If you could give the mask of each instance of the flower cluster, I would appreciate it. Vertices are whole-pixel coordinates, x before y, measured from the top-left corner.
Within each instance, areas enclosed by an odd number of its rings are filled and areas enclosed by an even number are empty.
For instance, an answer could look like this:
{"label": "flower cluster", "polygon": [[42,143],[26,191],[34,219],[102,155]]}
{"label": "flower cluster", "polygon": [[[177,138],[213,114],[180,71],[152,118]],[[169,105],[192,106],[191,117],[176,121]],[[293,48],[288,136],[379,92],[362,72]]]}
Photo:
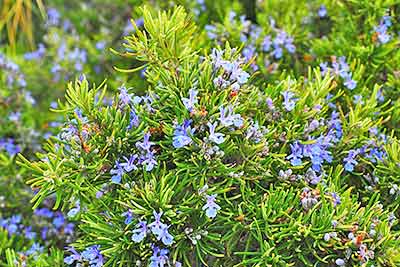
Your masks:
{"label": "flower cluster", "polygon": [[333,76],[342,78],[344,81],[344,86],[351,90],[355,89],[357,85],[356,81],[352,79],[352,73],[349,66],[346,61],[346,57],[340,56],[337,61],[336,57],[332,57],[332,59],[331,66],[328,65],[328,62],[324,62],[320,64],[321,73],[323,76],[328,75],[328,74]]}
{"label": "flower cluster", "polygon": [[123,156],[123,161],[116,161],[113,169],[110,170],[110,174],[112,175],[111,179],[113,183],[119,184],[122,178],[125,173],[129,173],[133,171],[138,170],[138,165],[143,166],[145,170],[149,172],[153,170],[153,169],[157,164],[152,146],[155,144],[150,141],[150,133],[145,133],[144,136],[143,142],[136,142],[136,146],[139,152],[138,154],[131,154],[129,157]]}
{"label": "flower cluster", "polygon": [[374,31],[378,40],[380,44],[385,44],[389,42],[391,40],[392,36],[387,32],[390,26],[392,26],[392,21],[391,23],[392,18],[390,16],[386,15],[387,16],[383,16],[379,24],[379,25],[374,27]]}

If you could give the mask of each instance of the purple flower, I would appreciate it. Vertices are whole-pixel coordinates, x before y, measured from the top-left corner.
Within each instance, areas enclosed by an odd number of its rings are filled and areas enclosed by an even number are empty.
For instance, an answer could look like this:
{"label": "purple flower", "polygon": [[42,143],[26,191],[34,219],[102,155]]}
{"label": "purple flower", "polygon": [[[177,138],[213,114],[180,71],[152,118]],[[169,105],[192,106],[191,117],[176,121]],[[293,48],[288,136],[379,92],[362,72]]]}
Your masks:
{"label": "purple flower", "polygon": [[168,263],[168,255],[169,251],[166,249],[161,249],[156,246],[154,246],[153,249],[153,254],[150,258],[150,263],[149,267],[163,267],[167,265]]}
{"label": "purple flower", "polygon": [[272,43],[271,38],[270,34],[269,36],[268,34],[263,40],[262,44],[262,48],[264,52],[268,52],[271,48]]}
{"label": "purple flower", "polygon": [[325,5],[321,5],[318,10],[318,16],[321,18],[323,18],[327,16],[327,11]]}
{"label": "purple flower", "polygon": [[154,214],[155,221],[150,224],[149,226],[151,230],[154,235],[158,236],[162,233],[163,229],[167,227],[167,225],[161,222],[161,217],[163,213],[162,211],[158,213],[155,211],[153,211],[153,216]]}
{"label": "purple flower", "polygon": [[208,137],[209,140],[217,144],[220,144],[224,142],[224,134],[220,133],[215,133],[215,130],[217,126],[217,122],[216,122],[213,124],[212,125],[209,121],[207,124],[210,129],[210,133]]}
{"label": "purple flower", "polygon": [[340,204],[341,204],[341,200],[339,195],[334,192],[330,194],[332,195],[331,196],[333,200],[333,203],[334,207],[335,207]]}
{"label": "purple flower", "polygon": [[127,225],[131,223],[133,219],[133,214],[132,210],[129,209],[129,210],[123,213],[122,212],[122,216],[126,217],[124,223]]}
{"label": "purple flower", "polygon": [[111,179],[113,183],[119,184],[121,181],[122,177],[125,172],[123,167],[117,160],[115,163],[114,169],[111,169],[110,174],[112,175]]}
{"label": "purple flower", "polygon": [[233,108],[230,104],[229,106],[225,108],[221,106],[219,109],[220,109],[220,117],[219,119],[222,125],[226,127],[232,126],[233,125],[238,128],[242,127],[243,125],[243,120],[240,114],[234,114],[233,112]]}
{"label": "purple flower", "polygon": [[128,171],[128,173],[134,170],[137,170],[137,166],[136,166],[135,162],[138,158],[139,157],[135,154],[132,154],[129,158],[123,157],[125,160],[125,162],[121,163],[120,166],[124,168],[127,173]]}
{"label": "purple flower", "polygon": [[147,232],[147,223],[144,221],[140,221],[136,226],[137,228],[133,230],[132,240],[137,243],[141,242],[146,236]]}
{"label": "purple flower", "polygon": [[192,112],[195,106],[198,102],[197,97],[198,91],[194,89],[190,89],[189,92],[189,98],[182,98],[182,102],[189,112]]}
{"label": "purple flower", "polygon": [[127,130],[129,130],[133,128],[134,127],[138,127],[140,122],[139,119],[138,115],[136,114],[135,110],[131,110],[130,113],[130,121],[128,127],[127,125]]}
{"label": "purple flower", "polygon": [[192,121],[190,120],[184,120],[183,124],[181,125],[177,125],[175,128],[173,140],[173,146],[176,148],[181,148],[185,146],[190,145],[192,142],[190,135],[194,135],[195,129],[192,129],[190,125]]}
{"label": "purple flower", "polygon": [[208,195],[206,196],[207,200],[207,203],[201,208],[206,211],[206,216],[210,218],[215,218],[217,214],[217,212],[221,209],[219,205],[215,203],[216,198],[216,194],[212,194],[214,195]]}
{"label": "purple flower", "polygon": [[161,240],[162,241],[164,245],[169,246],[173,243],[173,236],[168,232],[168,228],[171,226],[166,226],[162,228],[161,231],[157,237],[157,240]]}
{"label": "purple flower", "polygon": [[295,108],[295,104],[297,100],[297,98],[292,98],[294,97],[294,93],[289,91],[285,91],[281,93],[283,95],[284,99],[283,105],[287,111],[291,111]]}
{"label": "purple flower", "polygon": [[128,89],[124,86],[122,86],[118,89],[120,90],[119,97],[119,103],[122,108],[128,105],[132,102],[132,97],[133,95],[128,93]]}
{"label": "purple flower", "polygon": [[292,153],[288,156],[287,157],[291,162],[292,166],[299,166],[302,164],[303,152],[303,148],[301,144],[297,141],[296,141],[292,144],[290,144],[291,152]]}
{"label": "purple flower", "polygon": [[359,153],[359,151],[357,150],[350,150],[346,158],[344,158],[345,167],[344,165],[344,167],[346,171],[351,172],[354,170],[354,166],[358,164],[358,163],[355,159]]}
{"label": "purple flower", "polygon": [[356,88],[357,84],[358,83],[351,78],[352,77],[347,77],[344,83],[344,84],[348,89],[352,90]]}
{"label": "purple flower", "polygon": [[143,142],[136,142],[136,146],[137,148],[142,150],[143,151],[150,152],[150,147],[154,145],[154,143],[149,141],[151,135],[149,134],[151,133],[145,133]]}

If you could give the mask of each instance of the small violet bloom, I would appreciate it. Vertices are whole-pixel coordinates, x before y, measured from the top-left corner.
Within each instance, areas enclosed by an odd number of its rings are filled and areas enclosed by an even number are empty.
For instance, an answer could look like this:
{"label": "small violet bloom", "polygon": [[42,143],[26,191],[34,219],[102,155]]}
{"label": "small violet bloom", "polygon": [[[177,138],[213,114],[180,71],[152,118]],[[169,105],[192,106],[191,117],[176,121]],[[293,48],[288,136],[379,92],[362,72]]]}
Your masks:
{"label": "small violet bloom", "polygon": [[136,226],[137,228],[133,230],[132,240],[137,243],[141,242],[146,236],[148,230],[147,229],[147,223],[144,221],[140,221]]}
{"label": "small violet bloom", "polygon": [[217,126],[217,122],[216,122],[212,124],[209,121],[207,124],[210,129],[210,133],[208,139],[213,142],[217,144],[220,144],[224,142],[224,134],[220,133],[216,133],[215,130]]}
{"label": "small violet bloom", "polygon": [[206,211],[206,216],[210,218],[215,218],[217,214],[218,210],[222,209],[221,208],[218,204],[215,203],[216,198],[216,194],[214,194],[210,196],[207,195],[206,197],[207,199],[207,203],[201,208]]}
{"label": "small violet bloom", "polygon": [[198,102],[197,97],[198,91],[194,89],[190,89],[189,92],[189,98],[182,98],[182,102],[189,112],[192,112],[194,110],[195,104],[199,103]]}
{"label": "small violet bloom", "polygon": [[177,125],[174,132],[173,142],[173,146],[176,148],[181,148],[185,146],[190,145],[192,142],[190,135],[194,134],[195,130],[196,129],[192,129],[190,125],[192,121],[190,120],[185,120],[182,125]]}
{"label": "small violet bloom", "polygon": [[285,91],[281,93],[283,95],[284,99],[283,105],[287,111],[292,111],[294,109],[297,98],[292,98],[294,97],[294,93],[289,91]]}

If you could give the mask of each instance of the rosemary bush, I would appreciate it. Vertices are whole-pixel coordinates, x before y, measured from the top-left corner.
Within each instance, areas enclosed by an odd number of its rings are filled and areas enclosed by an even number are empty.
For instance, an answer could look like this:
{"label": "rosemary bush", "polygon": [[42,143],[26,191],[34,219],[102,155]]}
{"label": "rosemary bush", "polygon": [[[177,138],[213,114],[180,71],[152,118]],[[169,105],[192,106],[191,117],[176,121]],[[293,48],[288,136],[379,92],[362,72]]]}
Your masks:
{"label": "rosemary bush", "polygon": [[[321,66],[304,66],[295,41],[286,33],[269,25],[272,43],[270,49],[263,48],[266,56],[279,60],[279,65],[274,74],[263,80],[267,67],[252,57],[243,56],[244,49],[234,48],[235,36],[220,40],[212,28],[212,37],[220,42],[208,44],[212,49],[202,49],[207,41],[182,8],[178,7],[170,11],[155,12],[148,8],[143,8],[144,29],[135,28],[135,32],[126,38],[124,57],[142,63],[138,68],[120,71],[129,73],[145,69],[146,88],[137,88],[135,83],[121,85],[117,90],[108,90],[105,82],[96,86],[84,78],[68,84],[65,102],[60,102],[56,111],[64,116],[64,124],[58,135],[50,139],[45,148],[46,152],[37,154],[39,161],[30,161],[21,155],[19,164],[33,173],[28,183],[38,190],[33,199],[34,209],[50,196],[55,195],[54,209],[64,209],[79,224],[78,238],[68,249],[64,261],[68,265],[115,266],[397,266],[400,262],[397,219],[399,164],[397,130],[389,130],[397,123],[390,118],[394,111],[391,101],[380,100],[382,80],[373,73],[387,66],[365,66],[352,54],[353,61],[340,56]],[[313,51],[324,46],[317,41],[310,40]],[[243,35],[249,39],[256,31],[251,30]],[[300,62],[292,63],[289,57],[296,57]],[[294,63],[294,68],[287,72],[278,70],[289,68]],[[354,98],[356,92],[366,96]]]}
{"label": "rosemary bush", "polygon": [[[0,266],[91,266],[148,266],[152,267],[211,266],[400,266],[399,207],[400,202],[399,81],[399,3],[393,0],[309,1],[304,0],[226,1],[192,0],[169,1],[64,1],[57,0],[33,10],[33,19],[23,17],[18,21],[31,45],[36,41],[36,49],[29,51],[16,32],[10,32],[11,45],[5,45],[6,39],[0,38],[0,214]],[[19,11],[0,6],[1,13],[15,14]]]}

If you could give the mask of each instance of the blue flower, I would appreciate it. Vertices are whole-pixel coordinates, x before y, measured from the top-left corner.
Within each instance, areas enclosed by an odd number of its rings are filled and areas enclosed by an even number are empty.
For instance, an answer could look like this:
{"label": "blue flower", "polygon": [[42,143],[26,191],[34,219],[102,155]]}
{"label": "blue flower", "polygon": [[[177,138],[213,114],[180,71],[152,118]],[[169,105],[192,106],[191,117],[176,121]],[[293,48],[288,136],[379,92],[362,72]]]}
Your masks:
{"label": "blue flower", "polygon": [[137,148],[142,150],[143,151],[150,152],[150,147],[154,145],[154,143],[149,141],[151,136],[150,133],[145,133],[143,142],[136,142],[136,146]]}
{"label": "blue flower", "polygon": [[295,108],[295,104],[297,100],[297,98],[294,98],[294,93],[289,91],[285,91],[281,93],[283,95],[284,99],[283,105],[287,111],[291,111]]}
{"label": "blue flower", "polygon": [[67,248],[67,251],[71,252],[73,254],[64,258],[64,263],[68,264],[69,265],[73,264],[76,261],[81,261],[82,259],[82,257],[74,248],[70,247],[71,248]]}
{"label": "blue flower", "polygon": [[325,136],[321,136],[317,139],[315,143],[311,144],[304,145],[303,150],[303,156],[308,157],[311,159],[312,166],[313,170],[320,172],[322,165],[325,161],[329,163],[332,162],[332,158],[331,154],[327,149],[333,145],[332,142],[332,137],[329,135]]}
{"label": "blue flower", "polygon": [[124,161],[126,162],[120,163],[120,166],[124,168],[127,173],[128,171],[128,173],[134,170],[136,170],[138,169],[135,163],[135,162],[138,158],[139,157],[135,154],[134,154],[130,156],[129,159],[126,157],[122,157],[126,160]]}
{"label": "blue flower", "polygon": [[119,184],[121,181],[122,177],[125,172],[123,167],[117,160],[115,163],[114,169],[111,169],[110,172],[111,176],[112,175],[111,179],[113,183]]}
{"label": "blue flower", "polygon": [[217,204],[215,203],[216,199],[216,194],[212,194],[214,195],[208,195],[206,196],[207,200],[206,204],[201,208],[206,211],[206,216],[210,218],[215,218],[217,214],[217,212],[222,208]]}
{"label": "blue flower", "polygon": [[129,210],[123,213],[122,212],[122,216],[126,217],[124,223],[127,225],[131,223],[133,219],[133,214],[132,210],[129,209]]}
{"label": "blue flower", "polygon": [[133,100],[132,98],[133,96],[132,94],[128,93],[128,89],[124,86],[122,86],[118,89],[120,90],[119,97],[119,103],[122,108],[130,104]]}
{"label": "blue flower", "polygon": [[154,214],[155,221],[150,224],[149,226],[153,234],[158,236],[159,235],[162,233],[163,229],[167,227],[168,226],[161,222],[161,217],[163,213],[162,211],[158,213],[155,211],[153,211],[153,216]]}
{"label": "blue flower", "polygon": [[145,167],[146,171],[151,171],[157,164],[153,151],[151,150],[151,146],[155,145],[154,144],[154,143],[149,141],[150,137],[150,133],[145,133],[143,142],[136,142],[136,147],[140,150],[141,154],[139,158],[138,163]]}
{"label": "blue flower", "polygon": [[387,31],[388,29],[391,25],[391,17],[389,16],[384,16],[380,22],[380,24],[374,28],[374,30],[377,34],[378,39],[381,44],[385,44],[391,40],[391,36]]}
{"label": "blue flower", "polygon": [[344,83],[344,84],[348,89],[352,90],[356,88],[357,84],[357,82],[350,77],[347,77]]}
{"label": "blue flower", "polygon": [[70,210],[67,214],[67,216],[71,218],[71,217],[75,217],[80,211],[80,204],[81,203],[77,202],[75,207]]}
{"label": "blue flower", "polygon": [[327,11],[325,5],[321,5],[318,10],[318,16],[321,18],[323,18],[327,16]]}
{"label": "blue flower", "polygon": [[341,200],[339,195],[334,192],[330,194],[332,195],[331,196],[333,200],[333,203],[334,207],[335,207],[340,204],[341,204]]}
{"label": "blue flower", "polygon": [[93,246],[86,248],[81,254],[82,258],[89,262],[90,266],[91,267],[98,267],[103,266],[104,262],[103,257],[100,251],[100,246],[98,245],[93,245]]}
{"label": "blue flower", "polygon": [[195,106],[198,102],[197,97],[198,91],[194,89],[190,89],[189,92],[189,98],[182,98],[182,102],[189,112],[192,112]]}
{"label": "blue flower", "polygon": [[36,233],[32,231],[32,226],[29,226],[25,228],[24,233],[26,238],[31,240],[35,238],[36,237]]}
{"label": "blue flower", "polygon": [[215,130],[217,126],[217,122],[216,122],[213,124],[212,125],[209,121],[207,124],[210,129],[210,133],[208,137],[209,140],[217,144],[220,144],[224,142],[224,134],[220,133],[215,133]]}
{"label": "blue flower", "polygon": [[177,125],[174,132],[173,142],[173,146],[176,148],[181,148],[185,146],[189,145],[193,142],[192,141],[191,137],[188,135],[193,135],[196,129],[192,129],[190,125],[192,121],[190,120],[185,120],[182,125]]}
{"label": "blue flower", "polygon": [[166,226],[162,228],[161,231],[157,237],[157,240],[161,240],[162,241],[164,245],[168,246],[172,244],[173,242],[173,237],[168,231],[169,226],[164,225]]}
{"label": "blue flower", "polygon": [[163,267],[167,265],[168,263],[168,255],[169,251],[166,249],[160,249],[159,247],[155,246],[153,248],[153,254],[150,258],[150,262],[149,267]]}
{"label": "blue flower", "polygon": [[44,247],[37,243],[33,243],[32,245],[26,252],[27,255],[39,254],[43,252],[44,248]]}
{"label": "blue flower", "polygon": [[262,44],[262,48],[264,52],[268,52],[271,48],[272,43],[271,38],[270,34],[269,36],[268,34],[263,40]]}
{"label": "blue flower", "polygon": [[297,141],[296,141],[292,144],[290,144],[291,152],[292,153],[288,156],[287,157],[291,162],[292,166],[299,166],[302,164],[303,152],[303,148],[301,144]]}
{"label": "blue flower", "polygon": [[141,242],[146,236],[147,232],[147,223],[144,221],[140,221],[136,226],[137,228],[133,230],[132,240],[137,243]]}
{"label": "blue flower", "polygon": [[243,125],[243,120],[240,114],[234,114],[233,112],[233,108],[230,104],[229,106],[225,108],[221,106],[219,109],[220,109],[220,117],[219,119],[222,125],[226,127],[232,126],[233,125],[238,128],[242,127]]}
{"label": "blue flower", "polygon": [[139,119],[138,115],[136,114],[135,110],[131,110],[130,113],[130,121],[128,127],[127,125],[127,130],[129,130],[133,128],[134,127],[138,127],[140,122]]}
{"label": "blue flower", "polygon": [[347,157],[345,158],[344,159],[345,166],[344,167],[346,171],[351,172],[354,170],[354,166],[358,164],[358,163],[355,159],[359,153],[359,151],[357,150],[350,150],[348,153]]}

